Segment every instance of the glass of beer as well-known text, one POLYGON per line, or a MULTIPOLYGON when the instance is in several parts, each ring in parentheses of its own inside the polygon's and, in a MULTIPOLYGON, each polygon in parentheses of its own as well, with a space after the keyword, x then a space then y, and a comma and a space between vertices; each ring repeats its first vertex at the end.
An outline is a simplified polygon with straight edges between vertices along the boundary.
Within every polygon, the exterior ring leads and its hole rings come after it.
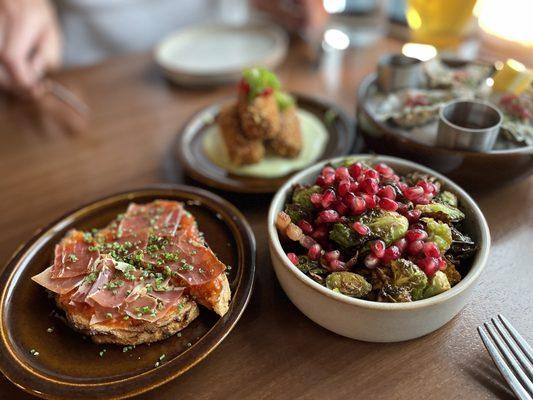
POLYGON ((473 9, 477 0, 407 0, 406 18, 409 26, 412 32, 412 40, 419 43, 427 43, 441 49, 455 48, 459 45, 471 22, 473 17, 473 9))

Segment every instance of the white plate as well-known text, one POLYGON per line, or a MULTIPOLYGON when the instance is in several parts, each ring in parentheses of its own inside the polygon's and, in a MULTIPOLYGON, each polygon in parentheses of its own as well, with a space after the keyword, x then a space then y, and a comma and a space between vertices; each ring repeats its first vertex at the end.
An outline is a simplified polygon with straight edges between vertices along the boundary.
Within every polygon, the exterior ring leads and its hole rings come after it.
POLYGON ((257 21, 242 25, 214 24, 205 24, 192 26, 171 34, 161 41, 155 51, 155 59, 169 78, 179 84, 186 85, 202 85, 217 84, 237 81, 240 77, 242 70, 248 67, 259 65, 274 69, 284 58, 287 52, 288 40, 287 35, 280 27, 267 22, 257 21))

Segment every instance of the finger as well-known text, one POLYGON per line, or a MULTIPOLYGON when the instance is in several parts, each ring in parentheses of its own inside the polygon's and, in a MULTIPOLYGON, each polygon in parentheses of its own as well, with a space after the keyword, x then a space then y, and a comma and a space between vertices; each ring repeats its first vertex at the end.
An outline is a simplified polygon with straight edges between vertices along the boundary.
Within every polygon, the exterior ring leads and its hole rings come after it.
POLYGON ((6 28, 3 47, 0 56, 15 86, 22 88, 28 88, 34 83, 36 78, 32 72, 29 61, 29 56, 39 35, 39 31, 35 22, 31 19, 14 19, 9 21, 6 28))

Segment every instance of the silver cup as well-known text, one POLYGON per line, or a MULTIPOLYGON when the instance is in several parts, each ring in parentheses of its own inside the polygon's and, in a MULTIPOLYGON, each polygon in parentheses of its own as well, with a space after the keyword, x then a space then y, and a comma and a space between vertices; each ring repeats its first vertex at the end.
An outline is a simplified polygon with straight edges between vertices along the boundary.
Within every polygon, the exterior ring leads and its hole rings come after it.
POLYGON ((437 146, 446 147, 452 149, 486 152, 492 149, 497 138, 502 120, 502 113, 493 105, 486 102, 471 100, 452 100, 441 107, 439 115, 439 121, 437 139, 437 146))
POLYGON ((424 73, 422 68, 423 62, 418 59, 406 56, 402 54, 390 54, 382 57, 379 61, 378 66, 377 82, 379 89, 384 92, 391 92, 407 88, 414 88, 423 86, 424 82, 424 73))

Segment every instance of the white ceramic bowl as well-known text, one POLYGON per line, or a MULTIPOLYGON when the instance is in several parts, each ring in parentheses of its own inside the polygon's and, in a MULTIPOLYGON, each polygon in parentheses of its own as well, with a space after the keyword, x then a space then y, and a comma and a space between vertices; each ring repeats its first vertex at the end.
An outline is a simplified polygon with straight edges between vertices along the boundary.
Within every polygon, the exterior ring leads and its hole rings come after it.
POLYGON ((419 164, 398 158, 385 156, 360 155, 348 157, 371 161, 371 163, 384 162, 401 174, 413 171, 428 173, 440 179, 445 189, 452 191, 458 196, 461 208, 466 215, 464 230, 475 240, 479 247, 469 271, 458 284, 449 290, 432 298, 406 303, 382 303, 352 298, 332 291, 310 279, 289 261, 281 245, 275 225, 276 214, 282 210, 293 185, 298 183, 311 184, 325 164, 340 161, 347 157, 343 157, 324 161, 307 168, 294 176, 276 193, 269 210, 268 221, 269 248, 274 269, 282 288, 297 308, 316 323, 331 331, 350 338, 373 342, 394 342, 412 339, 425 335, 438 329, 454 317, 466 304, 474 285, 485 266, 490 246, 490 232, 484 216, 472 198, 457 185, 442 175, 419 164))

